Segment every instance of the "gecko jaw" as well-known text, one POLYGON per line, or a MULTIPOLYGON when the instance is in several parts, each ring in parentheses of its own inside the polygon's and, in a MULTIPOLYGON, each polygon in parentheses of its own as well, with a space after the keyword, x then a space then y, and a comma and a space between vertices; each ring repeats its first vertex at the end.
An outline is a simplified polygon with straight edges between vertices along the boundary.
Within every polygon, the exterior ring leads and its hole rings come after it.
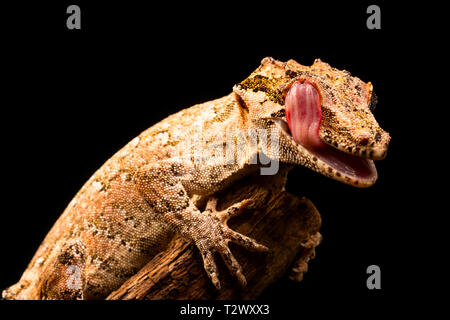
POLYGON ((324 175, 339 181, 359 187, 368 187, 374 184, 378 177, 375 165, 373 160, 347 154, 331 146, 326 145, 326 147, 322 150, 319 148, 314 149, 306 147, 296 142, 293 137, 288 125, 285 119, 281 118, 273 119, 272 119, 284 136, 288 138, 299 152, 307 159, 306 162, 310 163, 312 169, 324 175), (349 165, 348 161, 361 170, 358 170, 349 165), (344 158, 347 162, 348 163, 343 162, 344 158))

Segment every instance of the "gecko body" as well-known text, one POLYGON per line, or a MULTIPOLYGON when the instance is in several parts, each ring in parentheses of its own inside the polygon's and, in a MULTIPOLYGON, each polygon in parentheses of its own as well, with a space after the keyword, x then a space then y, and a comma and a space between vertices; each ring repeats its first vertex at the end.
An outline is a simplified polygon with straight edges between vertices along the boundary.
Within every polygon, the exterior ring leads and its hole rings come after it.
POLYGON ((225 97, 190 107, 170 116, 141 133, 113 156, 88 180, 69 204, 43 241, 18 283, 3 291, 3 297, 9 299, 103 299, 166 247, 176 233, 195 244, 201 253, 206 273, 216 287, 220 288, 213 252, 219 252, 231 273, 245 286, 244 272, 228 248, 230 241, 254 251, 268 251, 265 246, 227 227, 226 221, 243 210, 250 202, 245 200, 219 213, 215 208, 217 199, 212 198, 201 212, 191 199, 195 196, 209 197, 245 176, 257 173, 263 165, 254 160, 263 155, 270 160, 295 165, 302 165, 337 180, 360 187, 371 186, 378 178, 372 160, 384 159, 390 138, 388 133, 382 130, 371 113, 374 102, 372 85, 318 60, 311 66, 303 66, 293 60, 282 62, 266 57, 251 75, 233 88, 233 92, 225 97))

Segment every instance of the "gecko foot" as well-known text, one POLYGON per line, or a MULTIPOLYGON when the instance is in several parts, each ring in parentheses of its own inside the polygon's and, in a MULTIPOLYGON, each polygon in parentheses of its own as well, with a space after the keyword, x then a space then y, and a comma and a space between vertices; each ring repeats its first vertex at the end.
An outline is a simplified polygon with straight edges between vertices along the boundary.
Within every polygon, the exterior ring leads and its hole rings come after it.
POLYGON ((195 230, 191 230, 192 238, 199 249, 203 259, 205 269, 212 282, 217 289, 221 288, 216 264, 214 260, 213 253, 218 251, 232 275, 234 275, 242 286, 246 286, 246 280, 241 267, 232 254, 228 246, 229 241, 240 245, 249 250, 263 252, 268 251, 268 248, 258 243, 254 240, 237 232, 230 229, 227 225, 227 221, 231 218, 241 213, 253 200, 247 199, 233 205, 222 211, 216 211, 217 199, 213 198, 208 201, 205 211, 201 215, 201 222, 197 224, 195 230))
POLYGON ((304 273, 308 272, 308 264, 309 260, 315 258, 315 248, 321 243, 322 239, 322 235, 318 232, 311 236, 305 243, 301 243, 304 248, 301 254, 298 258, 293 267, 289 276, 290 279, 299 282, 303 280, 304 273))

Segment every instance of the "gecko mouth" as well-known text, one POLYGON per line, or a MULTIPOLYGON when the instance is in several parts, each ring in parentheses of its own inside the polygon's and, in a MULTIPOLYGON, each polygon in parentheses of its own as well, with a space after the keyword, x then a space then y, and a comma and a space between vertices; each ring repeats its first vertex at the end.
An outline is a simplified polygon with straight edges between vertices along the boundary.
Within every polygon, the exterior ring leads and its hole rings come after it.
MULTIPOLYGON (((338 180, 363 187, 372 185, 377 180, 377 172, 374 164, 372 160, 345 153, 322 141, 319 135, 319 130, 322 117, 320 96, 316 88, 311 82, 307 81, 301 82, 297 81, 291 86, 285 100, 286 108, 286 120, 281 126, 284 131, 299 145, 308 151, 312 156, 313 161, 318 162, 317 165, 319 171, 338 180)), ((280 125, 279 121, 276 122, 280 125)))

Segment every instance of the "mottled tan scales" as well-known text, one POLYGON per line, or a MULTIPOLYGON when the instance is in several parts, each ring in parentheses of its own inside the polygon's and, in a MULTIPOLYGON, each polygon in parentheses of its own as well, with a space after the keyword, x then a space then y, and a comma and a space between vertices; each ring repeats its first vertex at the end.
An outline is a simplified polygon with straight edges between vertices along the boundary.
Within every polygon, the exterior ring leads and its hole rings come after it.
POLYGON ((9 299, 102 299, 115 290, 166 246, 176 233, 197 246, 203 258, 205 270, 214 285, 221 289, 213 253, 218 252, 231 272, 241 284, 245 285, 245 273, 228 248, 230 241, 254 251, 267 251, 266 247, 247 237, 228 228, 226 223, 229 217, 240 213, 249 202, 245 200, 221 212, 215 210, 216 199, 212 197, 202 211, 194 205, 193 196, 208 197, 250 174, 259 174, 262 164, 254 161, 257 154, 264 154, 270 159, 293 165, 303 165, 327 176, 355 186, 365 187, 374 183, 376 179, 372 160, 364 160, 363 164, 356 163, 356 158, 377 160, 385 157, 390 137, 377 123, 371 112, 374 101, 372 85, 318 60, 311 66, 303 66, 292 60, 285 63, 266 57, 259 67, 245 80, 234 87, 233 92, 223 98, 196 105, 172 115, 141 133, 104 164, 86 183, 69 204, 43 241, 18 283, 3 291, 3 297, 9 299), (318 131, 307 133, 314 138, 316 134, 331 150, 315 149, 308 143, 301 126, 286 118, 286 110, 296 115, 308 110, 310 104, 320 115, 319 124, 311 120, 310 126, 317 125, 318 131), (251 143, 249 136, 245 136, 244 144, 234 144, 228 132, 249 132, 256 129, 277 133, 279 147, 276 151, 269 143, 251 143), (231 158, 211 157, 227 149, 232 144, 231 158), (347 166, 330 162, 328 151, 336 161, 351 162, 347 166), (365 170, 365 164, 368 171, 359 177, 358 170, 365 170), (286 106, 286 102, 293 100, 293 105, 286 106))

